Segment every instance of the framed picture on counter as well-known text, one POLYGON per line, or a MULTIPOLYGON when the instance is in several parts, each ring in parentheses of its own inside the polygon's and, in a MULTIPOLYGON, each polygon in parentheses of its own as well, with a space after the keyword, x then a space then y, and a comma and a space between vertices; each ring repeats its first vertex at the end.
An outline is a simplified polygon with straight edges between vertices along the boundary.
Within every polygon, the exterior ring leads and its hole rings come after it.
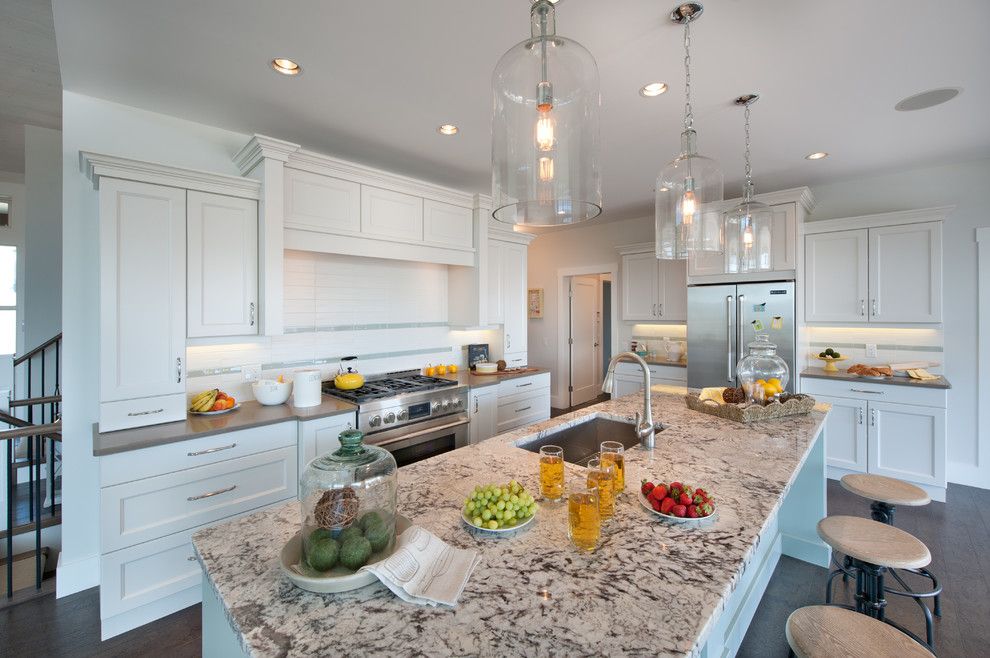
POLYGON ((543 319, 544 295, 544 289, 540 288, 532 288, 528 290, 528 319, 543 319))

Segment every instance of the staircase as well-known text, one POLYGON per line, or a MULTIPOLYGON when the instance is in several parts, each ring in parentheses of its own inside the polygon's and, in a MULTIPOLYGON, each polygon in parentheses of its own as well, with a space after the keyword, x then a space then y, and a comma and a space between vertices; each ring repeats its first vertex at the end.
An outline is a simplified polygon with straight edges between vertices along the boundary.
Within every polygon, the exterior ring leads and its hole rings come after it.
POLYGON ((62 333, 59 334, 13 360, 14 386, 7 412, 0 411, 0 424, 7 424, 11 429, 0 431, 0 449, 6 454, 5 467, 6 497, 5 524, 0 536, 6 543, 6 558, 3 562, 7 600, 12 599, 15 591, 14 562, 23 564, 30 554, 14 555, 14 537, 34 532, 35 590, 41 591, 44 570, 43 562, 48 550, 42 546, 42 529, 61 524, 60 483, 60 451, 57 446, 61 441, 61 397, 60 386, 62 333), (27 472, 27 482, 22 482, 25 468, 27 472), (18 396, 22 387, 24 391, 23 397, 18 396))

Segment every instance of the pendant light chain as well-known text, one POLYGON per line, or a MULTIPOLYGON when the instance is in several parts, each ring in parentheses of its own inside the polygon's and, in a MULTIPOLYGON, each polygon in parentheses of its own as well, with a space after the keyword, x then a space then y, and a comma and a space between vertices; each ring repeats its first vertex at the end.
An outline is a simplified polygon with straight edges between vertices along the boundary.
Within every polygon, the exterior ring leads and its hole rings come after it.
POLYGON ((691 77, 690 66, 691 62, 690 53, 690 46, 691 42, 690 35, 690 21, 684 24, 684 41, 685 55, 684 59, 685 75, 685 103, 684 130, 691 130, 693 127, 693 113, 691 101, 691 77))
POLYGON ((750 114, 751 110, 750 104, 747 103, 745 107, 745 177, 746 181, 745 186, 745 196, 746 200, 752 200, 753 196, 752 170, 751 163, 751 152, 750 114))

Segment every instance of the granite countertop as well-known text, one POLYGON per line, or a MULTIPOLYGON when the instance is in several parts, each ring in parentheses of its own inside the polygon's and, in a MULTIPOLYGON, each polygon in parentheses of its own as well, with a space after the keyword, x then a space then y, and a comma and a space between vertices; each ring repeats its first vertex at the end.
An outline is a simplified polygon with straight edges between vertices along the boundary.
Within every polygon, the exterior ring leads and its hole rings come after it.
MULTIPOLYGON (((567 539, 567 504, 542 503, 534 524, 509 536, 493 537, 470 531, 459 518, 464 497, 475 484, 519 480, 529 491, 537 492, 538 455, 513 445, 596 416, 629 421, 642 404, 640 395, 626 396, 495 437, 403 468, 399 472, 399 512, 453 545, 478 551, 481 561, 454 608, 405 604, 379 583, 348 593, 321 596, 295 588, 279 571, 278 556, 282 546, 299 528, 299 507, 295 502, 197 532, 193 539, 196 552, 234 630, 249 654, 263 656, 355 655, 688 655, 700 650, 766 531, 771 533, 770 521, 817 438, 829 407, 824 403, 811 413, 747 426, 687 409, 682 396, 655 392, 653 396, 654 420, 667 424, 652 452, 634 448, 627 453, 627 491, 618 499, 616 517, 606 526, 600 548, 590 556, 574 550, 567 539), (639 506, 636 488, 642 478, 678 480, 704 487, 717 499, 719 517, 708 525, 691 528, 658 521, 639 506)), ((568 463, 568 475, 573 478, 584 470, 568 463)))
POLYGON ((187 416, 187 420, 110 432, 100 433, 96 423, 93 427, 93 455, 100 456, 164 444, 294 420, 303 421, 356 412, 356 405, 323 394, 321 404, 313 407, 297 408, 288 403, 277 405, 266 406, 254 401, 243 402, 237 410, 217 416, 187 416))
POLYGON ((460 385, 464 385, 472 388, 476 388, 498 384, 501 381, 517 378, 528 377, 550 372, 549 368, 535 367, 537 369, 519 373, 513 372, 503 372, 496 375, 479 375, 467 370, 460 370, 454 375, 447 375, 443 377, 447 379, 456 380, 460 385))
POLYGON ((916 380, 906 376, 896 375, 882 380, 862 377, 847 372, 843 367, 837 372, 826 372, 822 367, 809 367, 801 372, 801 377, 806 377, 863 383, 877 385, 894 385, 923 388, 950 389, 951 385, 945 377, 941 376, 933 380, 916 380))

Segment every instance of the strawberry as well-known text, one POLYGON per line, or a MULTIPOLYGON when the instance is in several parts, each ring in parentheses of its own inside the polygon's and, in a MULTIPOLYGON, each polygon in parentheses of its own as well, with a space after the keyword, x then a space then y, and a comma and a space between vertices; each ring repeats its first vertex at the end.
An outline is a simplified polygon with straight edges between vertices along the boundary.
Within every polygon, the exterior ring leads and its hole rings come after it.
POLYGON ((661 504, 659 500, 654 499, 650 499, 650 503, 654 510, 659 512, 660 510, 661 512, 661 504))
POLYGON ((675 505, 675 501, 669 497, 665 497, 660 503, 660 507, 659 511, 664 514, 669 514, 671 510, 675 505))
POLYGON ((686 493, 693 498, 694 492, 694 491, 693 487, 689 486, 684 486, 683 489, 683 493, 686 493))
POLYGON ((674 498, 678 499, 683 490, 677 483, 672 483, 669 488, 669 495, 674 498))
POLYGON ((699 518, 698 506, 694 505, 689 505, 687 508, 687 518, 699 518))
POLYGON ((697 493, 697 489, 692 500, 695 505, 699 505, 705 502, 705 497, 697 493))
POLYGON ((699 487, 699 488, 695 489, 695 494, 698 495, 702 496, 703 498, 707 498, 708 496, 707 492, 703 489, 699 487))
POLYGON ((683 489, 683 487, 682 483, 675 481, 670 483, 670 489, 676 488, 679 489, 683 489))
POLYGON ((687 513, 687 507, 684 505, 674 505, 671 509, 671 513, 675 516, 681 518, 685 517, 687 513))
POLYGON ((685 506, 692 504, 692 499, 690 495, 686 493, 681 493, 677 500, 678 504, 685 506))
POLYGON ((712 514, 714 510, 711 504, 706 502, 701 505, 698 508, 700 516, 704 517, 708 516, 712 514))
POLYGON ((667 487, 663 484, 659 484, 654 487, 650 494, 652 498, 659 501, 663 500, 668 495, 667 487))
POLYGON ((654 483, 644 480, 643 479, 641 490, 643 495, 647 497, 655 487, 654 483))

